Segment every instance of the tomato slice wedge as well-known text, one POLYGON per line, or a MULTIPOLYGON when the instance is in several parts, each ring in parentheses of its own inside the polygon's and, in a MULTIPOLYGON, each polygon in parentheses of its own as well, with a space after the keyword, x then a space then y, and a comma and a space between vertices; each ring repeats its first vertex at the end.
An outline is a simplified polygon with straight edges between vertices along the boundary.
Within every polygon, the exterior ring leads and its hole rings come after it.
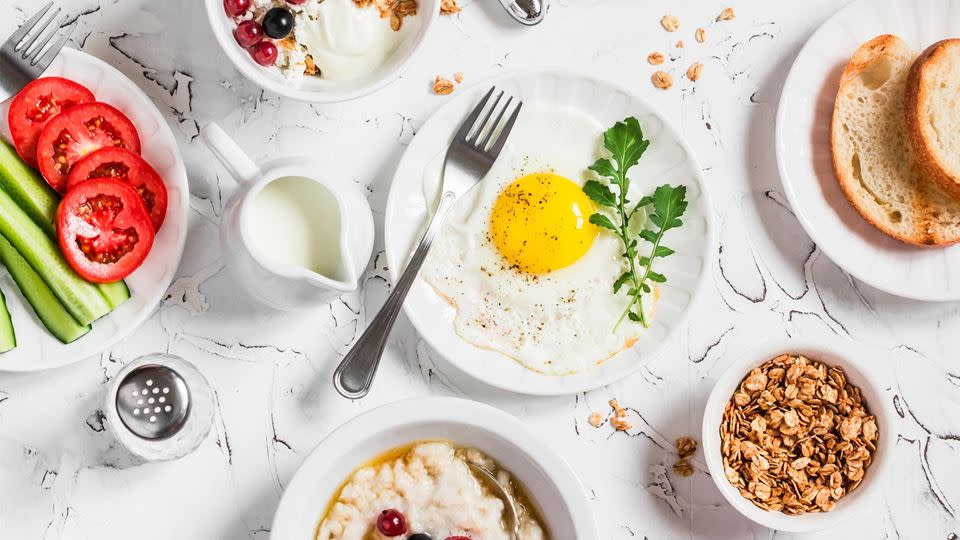
POLYGON ((61 113, 49 121, 40 132, 37 144, 37 161, 40 173, 55 190, 62 194, 66 189, 66 180, 73 165, 85 156, 101 148, 110 147, 124 147, 135 153, 140 154, 140 140, 135 126, 122 112, 107 104, 98 102, 77 105, 61 113))
POLYGON ((94 95, 85 87, 70 80, 58 77, 45 77, 33 81, 24 87, 12 100, 8 112, 8 124, 15 148, 22 159, 33 167, 37 165, 36 151, 39 134, 48 121, 61 112, 78 104, 95 101, 94 95))
POLYGON ((140 196, 149 215, 155 230, 159 230, 164 220, 167 206, 167 192, 164 182, 156 171, 143 158, 127 149, 118 147, 108 147, 96 151, 83 158, 74 165, 69 174, 66 185, 68 191, 78 184, 91 179, 108 177, 123 180, 135 188, 140 196))
POLYGON ((57 216, 58 241, 68 263, 80 276, 89 281, 101 283, 117 281, 126 277, 139 267, 151 249, 154 239, 154 231, 148 214, 136 190, 124 181, 113 178, 96 178, 81 183, 69 190, 59 205, 57 216))

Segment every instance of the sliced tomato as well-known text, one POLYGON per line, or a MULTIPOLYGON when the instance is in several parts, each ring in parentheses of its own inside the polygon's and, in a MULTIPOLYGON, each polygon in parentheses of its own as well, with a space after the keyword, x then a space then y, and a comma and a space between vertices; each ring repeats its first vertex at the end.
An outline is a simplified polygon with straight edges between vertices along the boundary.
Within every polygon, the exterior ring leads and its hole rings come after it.
POLYGON ((66 187, 68 191, 78 184, 89 179, 108 177, 123 180, 135 188, 139 194, 149 214, 155 230, 159 229, 165 217, 167 202, 167 191, 164 183, 159 175, 143 158, 127 149, 118 147, 110 147, 98 150, 84 157, 73 166, 67 180, 66 187))
POLYGON ((67 178, 72 166, 85 156, 99 149, 107 147, 124 147, 135 153, 140 154, 140 140, 135 126, 122 112, 104 103, 94 102, 77 105, 67 110, 50 120, 41 131, 37 143, 37 161, 40 172, 50 185, 61 194, 65 192, 67 178))
POLYGON ((81 103, 92 102, 96 99, 87 88, 70 80, 57 77, 45 77, 33 81, 24 87, 11 102, 8 114, 8 124, 15 148, 22 159, 32 166, 36 167, 36 150, 39 133, 47 122, 61 112, 81 103))
POLYGON ((124 181, 113 178, 96 178, 80 183, 67 192, 59 206, 57 216, 57 228, 59 244, 69 264, 80 276, 89 281, 101 283, 117 281, 126 277, 139 267, 151 249, 154 239, 154 231, 148 214, 136 190, 124 181))

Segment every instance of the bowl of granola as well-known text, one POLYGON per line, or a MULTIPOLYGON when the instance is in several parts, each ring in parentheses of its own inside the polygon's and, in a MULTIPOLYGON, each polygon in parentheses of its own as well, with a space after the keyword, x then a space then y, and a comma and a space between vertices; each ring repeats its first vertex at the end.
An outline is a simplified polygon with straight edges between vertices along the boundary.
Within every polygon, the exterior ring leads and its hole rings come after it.
POLYGON ((884 354, 846 339, 834 338, 811 342, 794 339, 755 347, 750 356, 735 360, 716 382, 705 409, 702 439, 705 459, 714 482, 730 504, 749 519, 769 528, 793 532, 804 532, 824 529, 865 510, 879 493, 896 436, 893 422, 880 386, 866 370, 884 369, 884 354))
POLYGON ((345 101, 371 93, 399 77, 407 63, 417 54, 441 9, 442 0, 205 0, 207 14, 215 37, 230 60, 242 74, 262 87, 280 95, 303 101, 322 103, 345 101))

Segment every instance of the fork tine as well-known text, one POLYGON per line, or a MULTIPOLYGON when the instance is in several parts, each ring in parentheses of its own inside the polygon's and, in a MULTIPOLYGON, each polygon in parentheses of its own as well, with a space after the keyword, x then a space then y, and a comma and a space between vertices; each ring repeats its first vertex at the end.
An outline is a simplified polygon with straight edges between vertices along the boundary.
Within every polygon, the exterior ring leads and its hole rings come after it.
POLYGON ((507 101, 499 112, 495 120, 490 126, 490 128, 483 140, 476 145, 479 150, 485 150, 490 140, 496 131, 496 129, 502 119, 504 114, 509 108, 512 101, 513 97, 509 96, 507 101))
POLYGON ((488 153, 495 157, 499 155, 509 135, 513 128, 522 107, 522 102, 518 101, 518 103, 512 114, 505 124, 498 137, 490 149, 488 153))
POLYGON ((483 109, 489 100, 495 89, 495 87, 491 87, 479 104, 475 107, 463 122, 455 135, 455 139, 460 139, 465 140, 483 109))
POLYGON ((54 44, 47 49, 43 56, 36 60, 36 56, 39 54, 42 47, 38 47, 37 53, 34 56, 34 60, 31 61, 32 64, 41 70, 45 70, 53 61, 59 53, 78 25, 78 21, 73 21, 63 32, 54 44))
MULTIPOLYGON (((56 19, 60 12, 60 8, 57 8, 50 17, 45 20, 42 24, 37 25, 34 27, 35 31, 31 37, 26 42, 21 49, 23 59, 27 59, 29 53, 31 48, 38 38, 46 32, 48 26, 56 19)), ((54 28, 54 33, 56 30, 56 25, 54 28)), ((49 40, 49 36, 45 39, 49 40)))
POLYGON ((11 35, 7 42, 9 44, 16 50, 18 50, 16 46, 20 43, 27 34, 47 12, 53 4, 51 0, 39 11, 29 19, 22 24, 18 30, 11 35))
POLYGON ((470 143, 472 138, 474 141, 478 141, 483 131, 487 128, 489 119, 494 110, 495 110, 504 94, 504 91, 501 90, 493 104, 487 111, 483 118, 479 123, 476 131, 473 137, 468 137, 466 142, 470 143))

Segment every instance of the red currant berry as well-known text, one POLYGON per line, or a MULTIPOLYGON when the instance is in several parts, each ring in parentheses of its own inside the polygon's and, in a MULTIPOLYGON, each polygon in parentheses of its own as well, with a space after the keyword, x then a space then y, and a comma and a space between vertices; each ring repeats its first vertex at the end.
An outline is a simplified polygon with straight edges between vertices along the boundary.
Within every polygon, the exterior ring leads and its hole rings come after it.
POLYGON ((383 511, 378 518, 377 523, 377 528, 379 532, 388 537, 395 537, 406 533, 407 530, 404 516, 401 512, 395 509, 389 509, 383 511))
POLYGON ((307 1, 305 0, 286 0, 288 4, 296 5, 300 5, 305 3, 307 1))
POLYGON ((248 11, 251 4, 250 0, 223 0, 224 11, 231 17, 236 17, 242 15, 248 11))
POLYGON ((263 38, 263 30, 260 24, 253 20, 247 20, 240 23, 234 31, 235 40, 244 48, 248 48, 260 42, 263 38))
POLYGON ((274 64, 278 56, 278 50, 276 46, 272 41, 265 40, 255 44, 248 49, 253 59, 259 64, 266 67, 274 64))

